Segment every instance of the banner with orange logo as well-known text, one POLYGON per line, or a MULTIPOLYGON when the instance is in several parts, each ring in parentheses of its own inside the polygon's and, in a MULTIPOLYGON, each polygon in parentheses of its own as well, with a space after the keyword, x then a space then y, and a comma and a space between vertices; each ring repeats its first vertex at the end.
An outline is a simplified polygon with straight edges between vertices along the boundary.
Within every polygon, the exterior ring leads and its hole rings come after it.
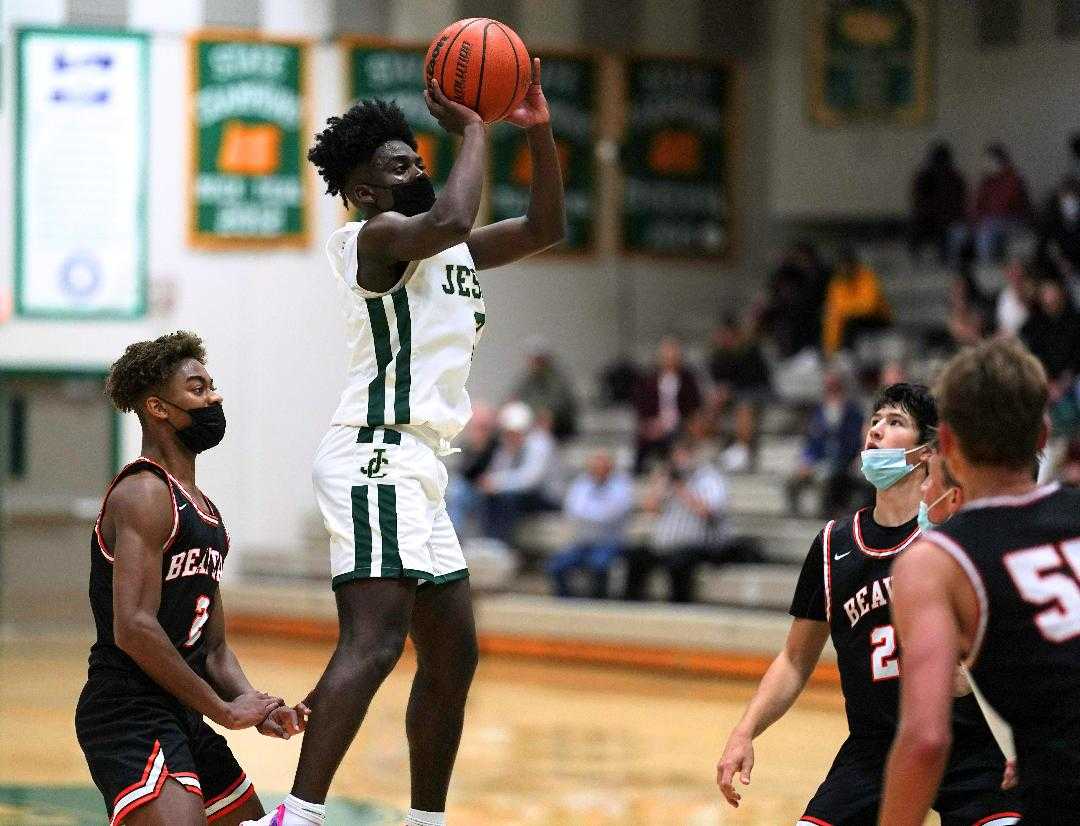
POLYGON ((623 246, 627 251, 676 256, 721 256, 730 252, 732 240, 732 202, 730 168, 734 112, 734 69, 729 65, 682 58, 638 58, 628 61, 626 72, 626 127, 621 156, 624 175, 623 218, 623 246))
POLYGON ((301 246, 307 245, 308 212, 304 147, 308 134, 303 101, 307 54, 306 45, 299 41, 229 34, 200 34, 191 40, 193 121, 190 239, 193 246, 224 247, 301 246))
MULTIPOLYGON (((533 55, 541 58, 543 91, 551 112, 551 121, 563 176, 567 222, 567 236, 558 251, 585 251, 593 242, 595 204, 593 166, 596 131, 594 112, 597 84, 597 66, 594 57, 540 53, 533 55)), ((490 208, 492 221, 523 215, 528 207, 532 170, 527 138, 524 130, 505 123, 498 123, 490 128, 492 180, 490 208)))

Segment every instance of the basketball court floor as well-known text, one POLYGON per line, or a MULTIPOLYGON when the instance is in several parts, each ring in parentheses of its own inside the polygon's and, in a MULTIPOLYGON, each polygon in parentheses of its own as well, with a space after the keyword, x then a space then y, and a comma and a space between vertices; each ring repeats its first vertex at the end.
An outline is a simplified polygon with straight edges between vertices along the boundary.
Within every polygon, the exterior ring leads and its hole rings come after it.
MULTIPOLYGON (((724 805, 714 784, 714 766, 726 736, 752 691, 753 683, 487 656, 477 674, 451 793, 450 822, 456 826, 519 824, 533 826, 600 826, 604 824, 781 826, 794 823, 846 733, 841 702, 836 688, 811 688, 790 715, 759 740, 753 781, 738 812, 724 805)), ((91 783, 72 730, 73 708, 84 679, 88 640, 77 636, 9 636, 0 645, 0 825, 79 826, 104 822, 103 805, 91 783)), ((408 802, 408 763, 403 727, 406 701, 413 664, 408 653, 373 703, 369 717, 335 780, 331 824, 396 824, 408 802)), ((232 643, 253 684, 296 701, 312 686, 330 653, 329 643, 233 636, 232 643)), ((276 742, 249 730, 228 735, 236 754, 268 803, 289 789, 300 741, 276 742)))

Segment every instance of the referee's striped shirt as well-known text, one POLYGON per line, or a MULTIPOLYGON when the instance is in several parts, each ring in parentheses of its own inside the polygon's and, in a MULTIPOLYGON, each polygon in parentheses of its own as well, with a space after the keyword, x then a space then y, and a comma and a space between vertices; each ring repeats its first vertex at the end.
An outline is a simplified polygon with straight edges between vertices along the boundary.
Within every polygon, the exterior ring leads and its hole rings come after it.
POLYGON ((720 545, 727 537, 726 517, 728 494, 724 475, 711 464, 703 464, 690 473, 686 482, 690 490, 706 504, 710 512, 709 518, 702 518, 693 510, 671 489, 653 526, 652 533, 652 548, 659 552, 671 551, 681 548, 720 545))

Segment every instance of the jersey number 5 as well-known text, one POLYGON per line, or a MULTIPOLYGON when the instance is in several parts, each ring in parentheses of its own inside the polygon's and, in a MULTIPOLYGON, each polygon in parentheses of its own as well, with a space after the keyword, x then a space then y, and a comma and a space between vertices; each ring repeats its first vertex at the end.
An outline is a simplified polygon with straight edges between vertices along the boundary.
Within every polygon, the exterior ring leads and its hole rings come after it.
POLYGON ((874 682, 899 678, 900 673, 899 660, 896 651, 896 643, 894 627, 889 625, 875 627, 870 633, 872 678, 874 682))
POLYGON ((195 606, 195 611, 193 620, 188 637, 184 644, 185 647, 191 647, 198 641, 201 636, 203 628, 209 618, 209 609, 211 602, 210 598, 205 595, 201 595, 196 599, 195 606))
POLYGON ((1061 643, 1080 635, 1080 586, 1077 581, 1080 574, 1080 538, 1056 545, 1047 545, 1009 553, 1004 558, 1004 564, 1021 596, 1031 604, 1047 607, 1036 615, 1035 622, 1043 636, 1051 642, 1061 643))

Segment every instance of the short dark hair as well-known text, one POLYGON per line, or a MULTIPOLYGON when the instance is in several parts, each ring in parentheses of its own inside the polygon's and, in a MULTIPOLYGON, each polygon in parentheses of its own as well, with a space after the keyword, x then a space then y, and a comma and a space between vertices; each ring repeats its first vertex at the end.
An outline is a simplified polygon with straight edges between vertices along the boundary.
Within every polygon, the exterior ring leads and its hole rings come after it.
POLYGON ((143 341, 130 344, 120 358, 112 364, 105 386, 105 392, 117 409, 123 412, 132 412, 144 397, 161 387, 172 375, 180 363, 188 359, 194 359, 205 365, 206 353, 202 340, 197 334, 186 331, 177 331, 150 341, 143 341))
POLYGON ((349 177, 357 166, 368 163, 377 148, 388 141, 399 140, 416 150, 417 144, 412 131, 396 102, 374 99, 359 101, 340 117, 334 115, 328 119, 326 128, 315 136, 315 144, 309 151, 307 157, 317 168, 320 175, 327 184, 327 194, 334 196, 340 195, 348 208, 348 202, 345 192, 349 177))
POLYGON ((935 438, 939 417, 936 403, 930 390, 926 385, 901 382, 884 387, 878 393, 873 402, 872 413, 876 413, 884 407, 895 407, 909 414, 913 419, 918 429, 918 445, 932 442, 935 438))
POLYGON ((994 339, 961 351, 948 362, 939 379, 937 390, 942 419, 955 434, 962 454, 973 464, 1026 469, 1036 460, 1048 398, 1047 374, 1039 361, 1016 339, 994 339))

